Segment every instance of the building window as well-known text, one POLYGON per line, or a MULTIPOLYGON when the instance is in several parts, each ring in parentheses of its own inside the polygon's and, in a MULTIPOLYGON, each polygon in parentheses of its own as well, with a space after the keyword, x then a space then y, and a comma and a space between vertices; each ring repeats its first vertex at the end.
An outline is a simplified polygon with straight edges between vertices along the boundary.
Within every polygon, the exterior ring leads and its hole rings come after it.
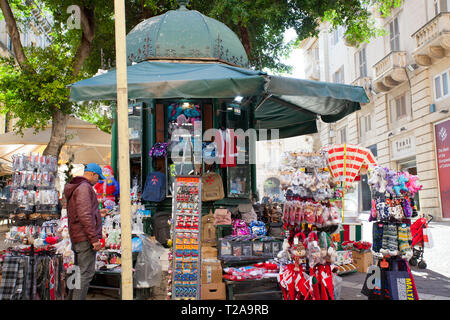
POLYGON ((435 100, 440 100, 448 97, 449 93, 449 70, 446 71, 438 75, 434 78, 434 82, 435 100))
POLYGON ((338 83, 344 83, 344 68, 343 65, 340 69, 333 74, 333 82, 338 83))
POLYGON ((372 116, 370 113, 369 115, 361 116, 359 119, 359 126, 360 136, 362 137, 368 134, 372 129, 372 116))
POLYGON ((399 28, 398 17, 395 17, 390 23, 389 30, 390 28, 390 41, 391 51, 400 51, 400 37, 399 28))
POLYGON ((450 7, 450 0, 434 0, 434 8, 435 14, 436 16, 443 12, 448 12, 448 11, 450 7))
POLYGON ((337 45, 342 37, 343 33, 343 27, 339 26, 337 28, 333 30, 332 37, 332 41, 333 45, 337 45))
POLYGON ((367 71, 367 65, 366 52, 366 48, 362 48, 361 50, 356 53, 357 64, 359 73, 359 77, 367 77, 368 72, 367 71))
POLYGON ((399 120, 407 116, 406 97, 406 95, 401 95, 403 96, 396 97, 391 104, 391 122, 394 122, 399 120))
POLYGON ((338 130, 338 143, 342 144, 347 142, 347 140, 346 127, 343 128, 338 130))

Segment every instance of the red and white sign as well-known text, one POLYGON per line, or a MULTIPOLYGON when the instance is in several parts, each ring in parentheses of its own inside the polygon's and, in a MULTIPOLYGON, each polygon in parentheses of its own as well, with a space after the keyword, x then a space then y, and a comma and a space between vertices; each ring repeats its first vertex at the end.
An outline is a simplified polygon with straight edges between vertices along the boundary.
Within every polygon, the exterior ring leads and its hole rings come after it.
POLYGON ((450 218, 450 120, 448 120, 435 125, 436 144, 437 160, 440 190, 441 201, 442 209, 442 214, 443 218, 450 218))

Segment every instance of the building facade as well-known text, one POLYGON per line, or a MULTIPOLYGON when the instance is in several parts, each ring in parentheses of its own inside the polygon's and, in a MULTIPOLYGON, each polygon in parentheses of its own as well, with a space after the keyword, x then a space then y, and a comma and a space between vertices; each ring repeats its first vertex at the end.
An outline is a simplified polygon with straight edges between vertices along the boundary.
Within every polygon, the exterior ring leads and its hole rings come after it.
MULTIPOLYGON (((318 124, 321 144, 345 143, 356 144, 369 148, 377 158, 379 164, 397 170, 405 170, 418 175, 423 188, 417 196, 420 211, 432 215, 440 220, 450 219, 450 201, 446 201, 450 196, 450 184, 447 188, 446 181, 450 179, 450 171, 445 163, 450 167, 450 153, 447 142, 447 131, 450 131, 450 87, 449 83, 450 71, 450 0, 408 0, 399 8, 393 9, 389 17, 383 19, 374 7, 372 13, 387 32, 385 36, 374 39, 357 47, 352 46, 345 41, 343 27, 333 31, 328 25, 323 24, 318 38, 304 40, 301 46, 305 53, 305 77, 313 80, 330 81, 365 87, 370 103, 361 106, 361 110, 335 123, 327 124, 322 122, 318 124)), ((358 185, 359 211, 366 211, 370 209, 370 195, 366 177, 362 177, 362 182, 358 185)))

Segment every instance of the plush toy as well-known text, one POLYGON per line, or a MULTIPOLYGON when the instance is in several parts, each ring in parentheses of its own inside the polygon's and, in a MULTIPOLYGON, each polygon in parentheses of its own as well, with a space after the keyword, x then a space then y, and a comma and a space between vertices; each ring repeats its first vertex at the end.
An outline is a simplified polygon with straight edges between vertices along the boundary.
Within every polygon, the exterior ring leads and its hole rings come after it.
POLYGON ((423 186, 417 184, 418 177, 414 175, 409 175, 409 177, 408 181, 405 186, 411 194, 412 195, 413 195, 423 188, 423 186))
POLYGON ((408 189, 405 184, 407 181, 408 183, 408 178, 402 173, 398 175, 397 182, 397 186, 396 184, 393 188, 396 193, 397 197, 401 195, 401 191, 407 192, 408 190, 408 189))
POLYGON ((385 179, 387 182, 386 191, 390 193, 391 195, 395 196, 396 194, 394 188, 398 183, 397 175, 396 172, 387 168, 385 168, 385 179))
POLYGON ((285 238, 282 245, 282 249, 277 255, 277 256, 279 259, 283 259, 287 261, 289 261, 291 258, 291 254, 290 256, 289 249, 290 247, 289 242, 287 238, 285 238))
POLYGON ((307 240, 306 238, 307 255, 309 263, 309 266, 312 268, 316 265, 321 263, 322 260, 321 255, 321 251, 320 247, 318 243, 317 233, 316 231, 312 231, 308 236, 307 240))
POLYGON ((376 166, 374 167, 369 167, 368 172, 369 178, 368 183, 371 187, 374 190, 381 193, 385 193, 387 184, 386 177, 386 172, 383 167, 376 166))
POLYGON ((104 208, 112 209, 115 203, 115 196, 120 193, 120 187, 118 181, 114 178, 113 174, 113 170, 111 166, 107 165, 103 168, 102 172, 106 180, 100 180, 94 187, 97 194, 97 198, 104 208))
POLYGON ((178 104, 174 103, 175 104, 171 104, 168 108, 168 115, 169 121, 173 121, 176 120, 179 115, 183 112, 183 108, 178 104))

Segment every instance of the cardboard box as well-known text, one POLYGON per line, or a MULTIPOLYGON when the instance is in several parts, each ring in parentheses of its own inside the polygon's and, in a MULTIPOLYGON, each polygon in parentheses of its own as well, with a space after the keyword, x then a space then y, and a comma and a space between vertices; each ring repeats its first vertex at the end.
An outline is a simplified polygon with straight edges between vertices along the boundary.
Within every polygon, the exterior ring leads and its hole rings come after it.
POLYGON ((221 282, 220 283, 202 284, 201 285, 201 300, 226 300, 226 290, 225 283, 221 282))
POLYGON ((216 259, 202 259, 201 274, 201 283, 204 284, 218 283, 222 282, 222 267, 220 261, 216 259))
POLYGON ((202 260, 203 259, 217 259, 218 254, 218 250, 216 248, 209 246, 202 246, 201 253, 202 260))
POLYGON ((353 251, 352 253, 353 263, 357 268, 358 273, 359 272, 366 273, 369 266, 373 264, 373 256, 371 251, 363 252, 362 253, 358 251, 353 251))

